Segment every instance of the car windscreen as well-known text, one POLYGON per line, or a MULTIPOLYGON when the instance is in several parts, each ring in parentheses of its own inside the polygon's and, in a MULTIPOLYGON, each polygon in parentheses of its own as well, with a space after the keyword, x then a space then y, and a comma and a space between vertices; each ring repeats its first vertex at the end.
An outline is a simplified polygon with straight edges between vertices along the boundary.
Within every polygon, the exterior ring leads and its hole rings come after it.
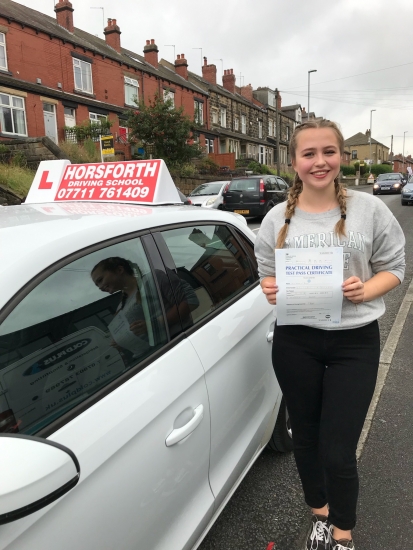
POLYGON ((397 174, 381 174, 377 177, 377 181, 387 180, 394 180, 398 181, 402 178, 397 174))
POLYGON ((189 196, 204 195, 215 195, 219 193, 223 183, 219 182, 217 183, 208 183, 202 184, 192 191, 189 196))
POLYGON ((257 190, 259 181, 260 180, 251 178, 252 179, 233 180, 230 185, 229 190, 230 191, 251 191, 253 192, 257 190))
POLYGON ((412 183, 409 183, 404 187, 403 191, 406 192, 412 192, 413 190, 413 181, 412 183))

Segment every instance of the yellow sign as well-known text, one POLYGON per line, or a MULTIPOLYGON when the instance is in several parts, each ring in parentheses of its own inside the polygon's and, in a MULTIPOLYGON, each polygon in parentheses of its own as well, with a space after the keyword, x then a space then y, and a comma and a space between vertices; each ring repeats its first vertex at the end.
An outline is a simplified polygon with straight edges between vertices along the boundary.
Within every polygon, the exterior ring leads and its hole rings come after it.
POLYGON ((114 144, 114 140, 113 135, 102 135, 100 139, 101 146, 101 150, 102 158, 106 156, 111 156, 115 155, 114 144))

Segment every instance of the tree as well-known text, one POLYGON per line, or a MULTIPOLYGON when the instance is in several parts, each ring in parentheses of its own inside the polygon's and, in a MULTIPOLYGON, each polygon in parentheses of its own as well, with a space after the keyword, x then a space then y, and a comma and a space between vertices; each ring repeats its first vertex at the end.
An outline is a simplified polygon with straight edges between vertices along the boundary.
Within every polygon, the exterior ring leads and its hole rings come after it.
POLYGON ((156 95, 153 100, 150 100, 149 105, 145 105, 142 100, 138 105, 138 109, 128 111, 128 125, 130 129, 129 140, 140 140, 148 158, 150 150, 153 158, 161 158, 170 165, 180 165, 188 162, 193 158, 201 156, 202 150, 198 144, 191 142, 191 132, 194 124, 189 117, 185 115, 182 108, 175 108, 171 99, 163 99, 156 95))

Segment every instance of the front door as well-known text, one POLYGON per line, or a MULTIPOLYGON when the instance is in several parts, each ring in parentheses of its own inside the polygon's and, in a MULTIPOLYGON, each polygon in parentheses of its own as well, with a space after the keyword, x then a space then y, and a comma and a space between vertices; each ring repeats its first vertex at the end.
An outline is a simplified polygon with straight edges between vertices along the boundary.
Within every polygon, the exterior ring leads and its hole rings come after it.
POLYGON ((45 135, 51 139, 54 143, 58 143, 57 135, 56 112, 55 105, 50 103, 43 103, 43 107, 45 130, 45 135))

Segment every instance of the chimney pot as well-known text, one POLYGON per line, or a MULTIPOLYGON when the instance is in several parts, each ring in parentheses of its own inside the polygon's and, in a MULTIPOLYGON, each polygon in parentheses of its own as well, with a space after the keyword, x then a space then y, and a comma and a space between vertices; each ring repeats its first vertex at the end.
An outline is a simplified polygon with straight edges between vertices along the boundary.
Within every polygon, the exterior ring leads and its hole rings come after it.
POLYGON ((208 65, 206 56, 205 58, 204 56, 204 64, 202 67, 202 75, 203 79, 214 85, 216 85, 216 83, 217 69, 215 64, 208 65))
POLYGON ((177 59, 175 62, 175 69, 176 73, 185 79, 188 80, 188 64, 184 54, 179 55, 178 53, 177 59))
POLYGON ((158 62, 158 53, 159 51, 154 39, 150 39, 152 40, 146 40, 146 44, 144 47, 144 57, 146 62, 147 62, 156 68, 158 68, 159 63, 158 62))
POLYGON ((223 83, 223 87, 227 90, 232 93, 235 93, 235 88, 236 78, 234 74, 232 69, 228 69, 230 70, 224 70, 224 74, 222 80, 223 83))
POLYGON ((107 27, 104 29, 105 39, 108 46, 109 46, 119 53, 121 52, 121 47, 120 36, 121 32, 119 27, 116 24, 116 19, 109 18, 107 27))
POLYGON ((74 10, 70 1, 68 0, 61 0, 55 5, 54 9, 56 13, 56 18, 58 25, 59 25, 67 30, 72 33, 74 32, 73 15, 74 10))

